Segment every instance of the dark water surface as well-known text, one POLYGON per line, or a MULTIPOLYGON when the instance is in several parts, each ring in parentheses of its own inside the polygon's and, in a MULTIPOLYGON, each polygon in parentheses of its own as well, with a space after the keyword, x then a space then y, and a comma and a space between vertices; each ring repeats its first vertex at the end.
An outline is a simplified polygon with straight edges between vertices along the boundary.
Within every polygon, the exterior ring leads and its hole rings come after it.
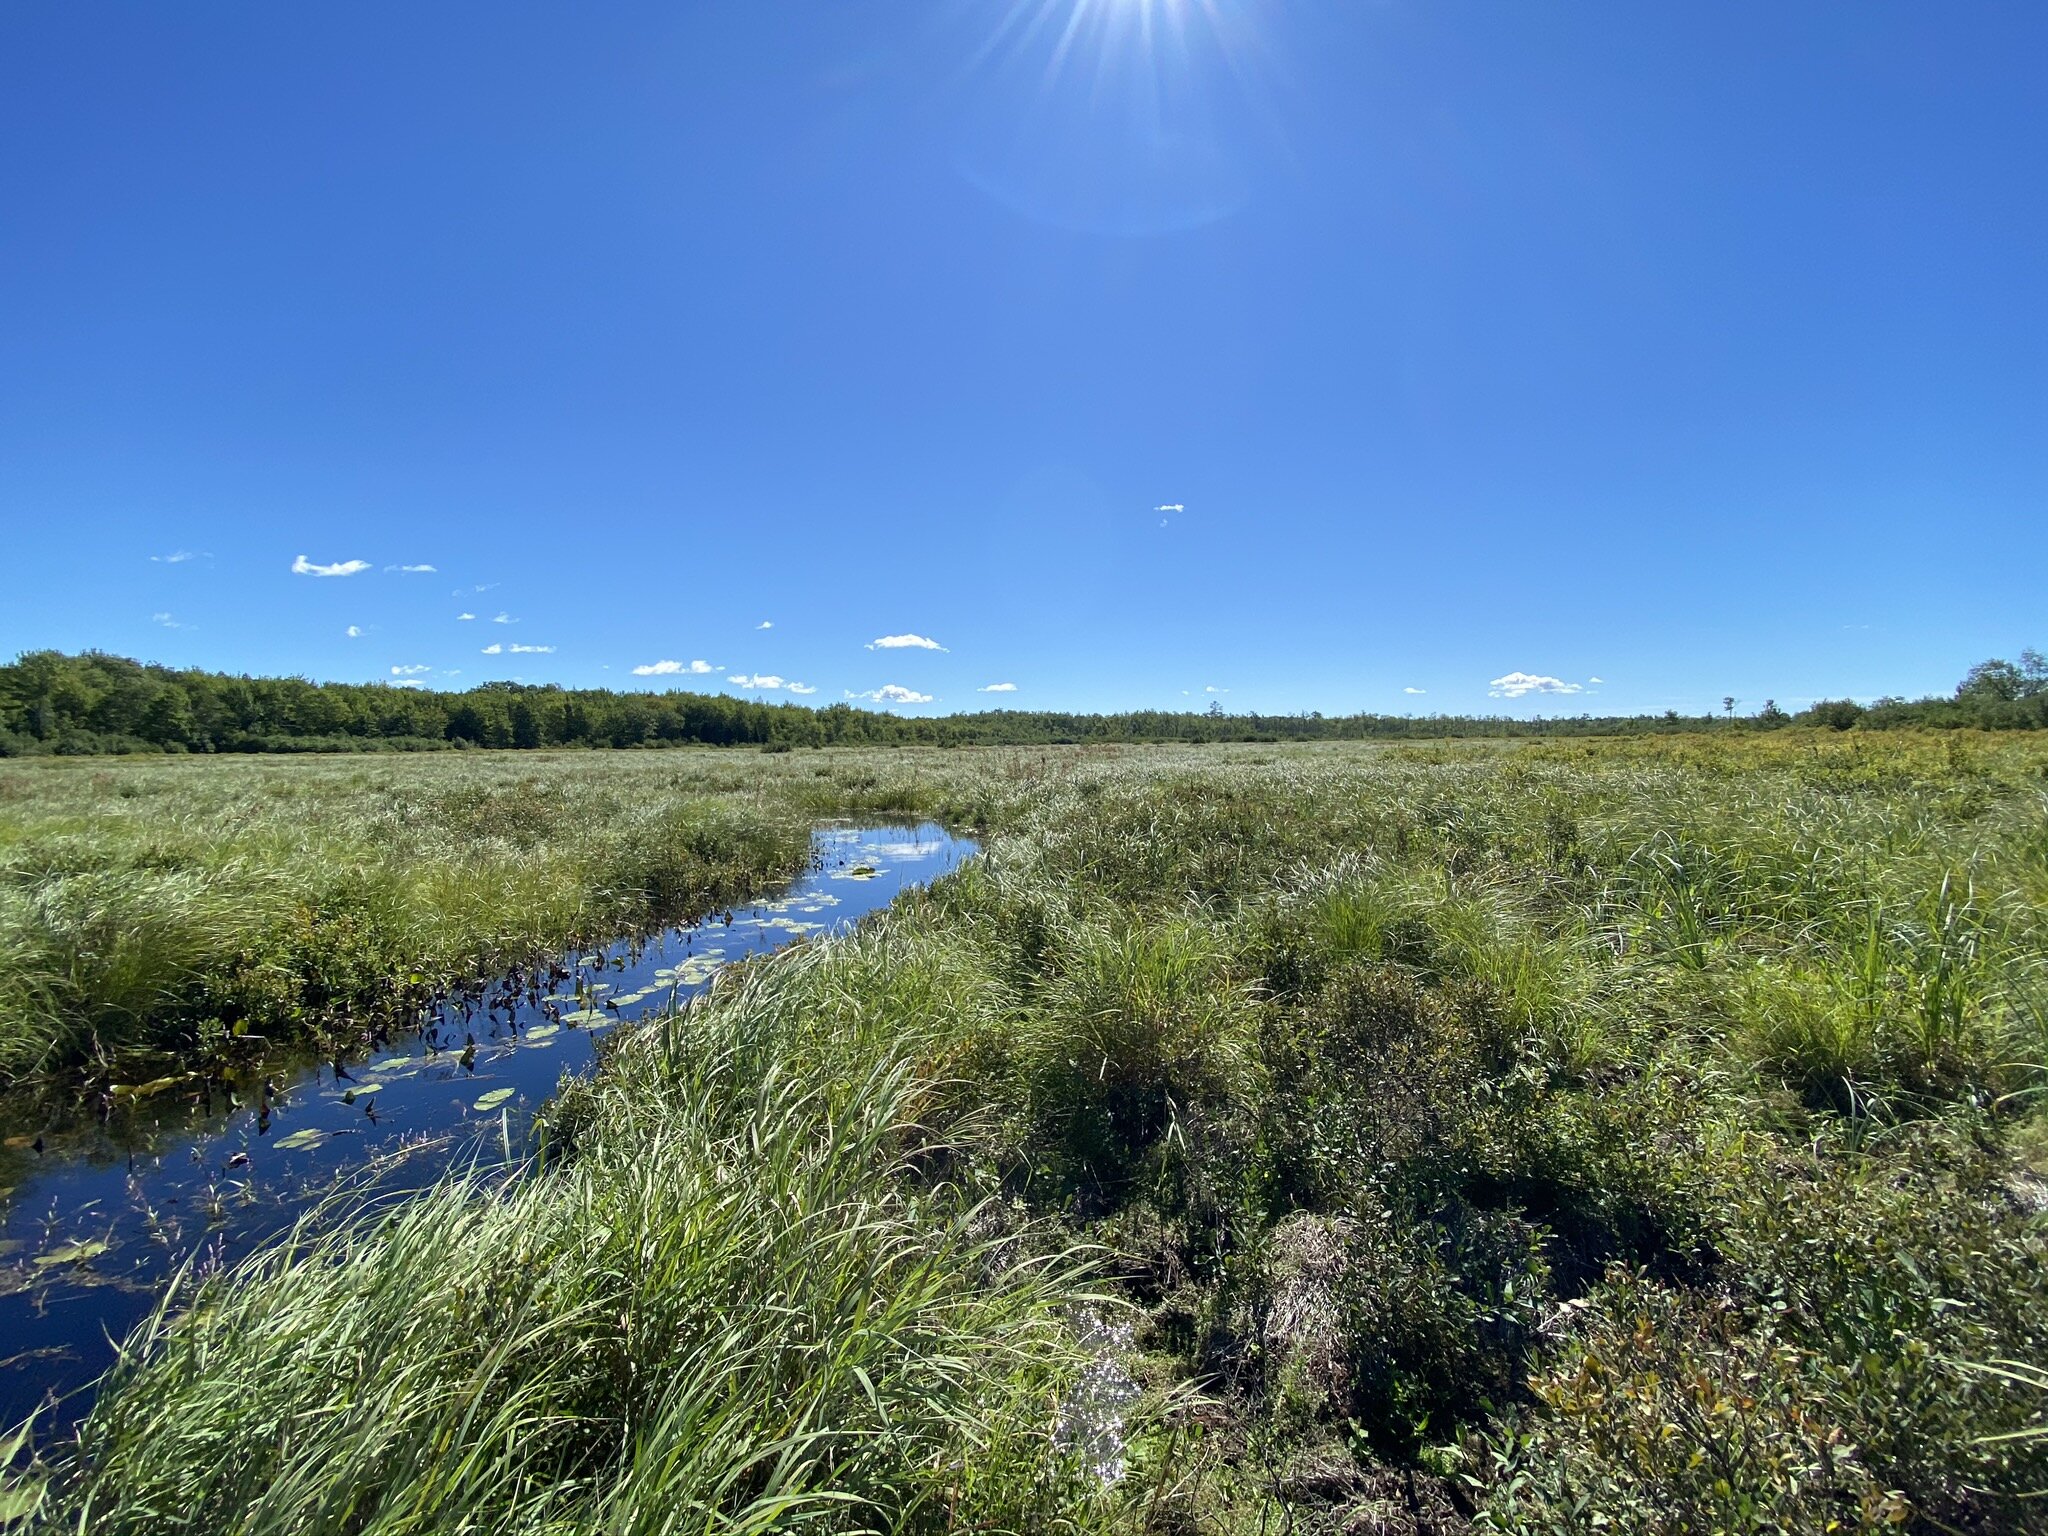
POLYGON ((337 1185, 376 1162, 385 1187, 419 1187, 452 1164, 522 1156, 534 1114, 565 1074, 587 1072, 603 1032, 705 990, 719 968, 811 935, 832 933, 958 865, 976 846, 930 823, 914 826, 823 826, 813 835, 816 865, 781 895, 644 939, 562 957, 567 979, 491 987, 468 1009, 451 1001, 424 1027, 375 1054, 274 1076, 275 1094, 204 1118, 188 1105, 167 1106, 154 1124, 145 1109, 128 1113, 121 1138, 9 1149, 0 1168, 0 1199, 0 1433, 44 1405, 38 1436, 66 1428, 89 1407, 91 1385, 113 1361, 116 1343, 152 1308, 168 1275, 187 1261, 207 1267, 235 1260, 284 1228, 337 1185))

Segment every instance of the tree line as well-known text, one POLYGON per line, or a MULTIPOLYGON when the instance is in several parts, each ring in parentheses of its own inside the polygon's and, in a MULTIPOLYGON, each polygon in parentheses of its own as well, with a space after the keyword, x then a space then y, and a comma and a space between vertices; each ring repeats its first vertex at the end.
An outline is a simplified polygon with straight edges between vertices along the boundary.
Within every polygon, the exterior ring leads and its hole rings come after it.
POLYGON ((1808 725, 1838 729, 1937 728, 2048 729, 2048 660, 2028 649, 2016 663, 1993 659, 1973 666, 1952 695, 1920 699, 1826 700, 1794 715, 1769 702, 1752 714, 1693 715, 1510 717, 1226 713, 1218 704, 1201 713, 1142 710, 1113 714, 996 710, 931 718, 909 718, 837 703, 819 707, 680 691, 656 693, 490 682, 461 692, 225 674, 147 664, 105 653, 29 652, 0 669, 0 756, 145 752, 275 752, 574 747, 613 749, 695 744, 783 749, 843 744, 932 745, 1321 740, 1645 734, 1808 725))

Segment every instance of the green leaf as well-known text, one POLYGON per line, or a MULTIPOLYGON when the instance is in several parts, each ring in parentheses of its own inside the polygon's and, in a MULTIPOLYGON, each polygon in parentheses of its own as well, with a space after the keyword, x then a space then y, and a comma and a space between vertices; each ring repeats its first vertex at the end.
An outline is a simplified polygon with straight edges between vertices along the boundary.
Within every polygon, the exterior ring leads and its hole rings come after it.
POLYGON ((479 1111, 487 1111, 501 1106, 513 1097, 515 1090, 509 1087, 489 1091, 480 1096, 472 1107, 479 1111))
POLYGON ((43 1500, 43 1484, 39 1481, 16 1481, 9 1479, 0 1488, 0 1524, 26 1520, 41 1507, 43 1500))
POLYGON ((275 1145, 284 1149, 303 1150, 318 1147, 328 1138, 328 1133, 312 1128, 302 1128, 279 1138, 275 1145))
POLYGON ((83 1263, 106 1252, 109 1245, 100 1239, 65 1243, 36 1258, 34 1262, 37 1267, 49 1267, 64 1264, 83 1263))

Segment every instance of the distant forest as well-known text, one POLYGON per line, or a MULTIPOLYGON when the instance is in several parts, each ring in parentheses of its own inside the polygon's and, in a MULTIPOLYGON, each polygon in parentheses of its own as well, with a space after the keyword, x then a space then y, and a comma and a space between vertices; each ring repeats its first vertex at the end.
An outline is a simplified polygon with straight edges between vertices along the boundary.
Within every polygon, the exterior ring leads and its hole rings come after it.
POLYGON ((1970 669, 1951 697, 1821 702, 1793 715, 1771 701, 1740 715, 1732 698, 1720 714, 1546 717, 1268 714, 1146 711, 1106 714, 1003 710, 914 719, 837 703, 816 708, 686 692, 641 692, 490 682, 461 692, 231 675, 156 666, 102 653, 31 652, 0 669, 0 756, 168 752, 280 752, 575 747, 611 749, 696 744, 780 749, 838 744, 929 745, 1403 739, 1644 734, 1814 726, 1843 730, 1920 728, 2048 729, 2048 660, 2028 649, 2017 663, 1991 659, 1970 669))

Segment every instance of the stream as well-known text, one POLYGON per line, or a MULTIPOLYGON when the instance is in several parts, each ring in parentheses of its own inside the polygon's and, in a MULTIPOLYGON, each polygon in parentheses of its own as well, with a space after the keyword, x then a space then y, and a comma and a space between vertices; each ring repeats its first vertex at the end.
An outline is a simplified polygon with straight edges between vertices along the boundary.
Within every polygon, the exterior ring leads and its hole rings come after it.
POLYGON ((910 887, 947 873, 977 847, 935 825, 834 825, 815 830, 812 868, 778 895, 655 934, 563 956, 558 968, 484 987, 470 1004, 453 998, 378 1053, 276 1073, 256 1101, 200 1116, 188 1105, 168 1105, 154 1123, 145 1104, 126 1112, 119 1136, 43 1146, 40 1138, 15 1137, 0 1160, 0 1435, 39 1409, 37 1439, 65 1432, 89 1409, 94 1384, 115 1359, 116 1344, 154 1307, 167 1277, 188 1262, 209 1268, 234 1262, 286 1228, 344 1181, 359 1180, 373 1163, 380 1190, 422 1187, 455 1163, 507 1161, 526 1154, 533 1117, 565 1075, 588 1072, 603 1033, 704 991, 723 966, 778 949, 802 937, 840 932, 910 887))

